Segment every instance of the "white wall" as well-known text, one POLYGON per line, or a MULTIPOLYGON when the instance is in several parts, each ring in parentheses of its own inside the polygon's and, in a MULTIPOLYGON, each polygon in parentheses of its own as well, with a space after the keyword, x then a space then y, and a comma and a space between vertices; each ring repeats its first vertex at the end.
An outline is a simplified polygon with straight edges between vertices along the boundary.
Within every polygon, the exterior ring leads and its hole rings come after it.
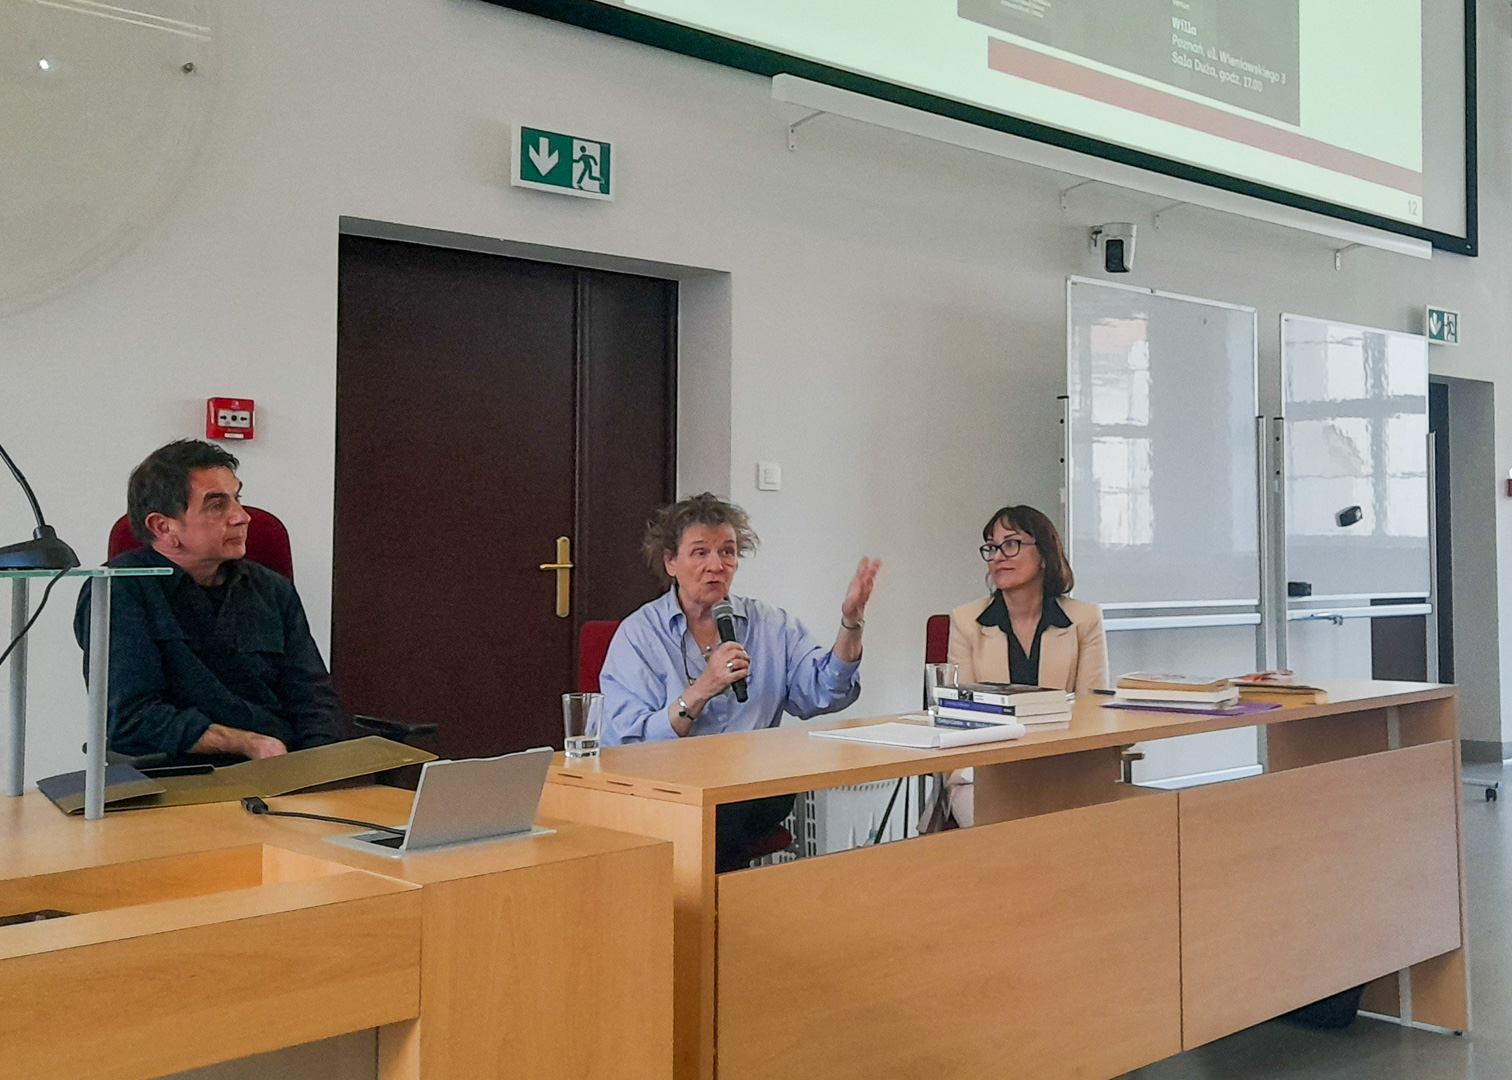
MULTIPOLYGON (((731 443, 701 448, 711 461, 728 454, 731 493, 750 508, 765 544, 742 572, 739 588, 794 609, 823 636, 832 632, 845 581, 860 554, 882 556, 886 569, 869 621, 862 712, 916 705, 924 618, 979 594, 982 567, 973 550, 982 517, 1007 500, 1054 507, 1058 487, 1056 394, 1064 388, 1064 276, 1095 271, 1084 251, 1086 226, 1104 220, 1148 221, 1153 201, 1093 186, 1074 193, 1069 215, 1057 208, 1064 177, 826 116, 804 127, 799 153, 787 152, 784 127, 802 112, 772 103, 765 80, 466 0, 228 1, 215 6, 221 21, 219 100, 205 155, 169 216, 122 262, 62 298, 0 321, 0 433, 85 561, 99 561, 130 465, 166 438, 197 432, 203 398, 220 393, 258 399, 259 437, 243 454, 248 498, 276 509, 292 527, 301 590, 323 643, 329 616, 337 233, 342 214, 729 272, 731 443), (613 204, 563 199, 506 185, 510 122, 615 138, 620 195, 613 204), (754 491, 755 460, 782 462, 784 490, 754 491)), ((1340 273, 1322 240, 1185 208, 1142 230, 1134 282, 1259 307, 1263 369, 1274 379, 1282 310, 1413 331, 1425 301, 1462 310, 1464 346, 1434 357, 1444 373, 1497 380, 1512 327, 1505 260, 1439 257, 1429 264, 1372 251, 1350 251, 1340 273)), ((70 584, 39 626, 34 646, 31 777, 76 765, 84 697, 66 618, 75 590, 70 584)), ((1488 4, 1482 13, 1483 237, 1494 254, 1509 240, 1508 10, 1488 4)), ((1512 462, 1512 392, 1497 395, 1497 462, 1512 462)), ((4 535, 24 536, 24 504, 0 483, 4 535)), ((1498 552, 1512 555, 1512 501, 1497 503, 1498 552)), ((700 449, 684 438, 684 476, 704 475, 686 458, 700 449)), ((1504 618, 1500 664, 1512 657, 1504 618)))

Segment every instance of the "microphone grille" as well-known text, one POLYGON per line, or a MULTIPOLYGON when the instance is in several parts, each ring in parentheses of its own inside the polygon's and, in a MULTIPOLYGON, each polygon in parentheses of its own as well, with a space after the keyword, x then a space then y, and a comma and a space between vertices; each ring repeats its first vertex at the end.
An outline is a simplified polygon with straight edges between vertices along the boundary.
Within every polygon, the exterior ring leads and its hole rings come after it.
POLYGON ((733 609, 728 599, 722 599, 715 603, 711 609, 711 614, 716 621, 723 619, 733 619, 733 609))

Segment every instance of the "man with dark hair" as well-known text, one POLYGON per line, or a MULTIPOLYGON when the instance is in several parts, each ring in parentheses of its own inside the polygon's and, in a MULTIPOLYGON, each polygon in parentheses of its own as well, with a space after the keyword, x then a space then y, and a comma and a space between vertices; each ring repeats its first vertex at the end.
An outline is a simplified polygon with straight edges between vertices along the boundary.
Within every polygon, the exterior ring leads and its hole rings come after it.
MULTIPOLYGON (((111 749, 134 756, 158 753, 230 754, 259 759, 339 740, 339 704, 292 582, 274 571, 245 559, 249 516, 241 506, 237 459, 222 448, 198 440, 180 440, 159 448, 134 469, 128 483, 128 516, 134 534, 145 547, 118 555, 108 566, 172 566, 172 575, 117 580, 112 589, 108 732, 111 749)), ((88 659, 90 584, 86 582, 76 607, 75 634, 88 659)))

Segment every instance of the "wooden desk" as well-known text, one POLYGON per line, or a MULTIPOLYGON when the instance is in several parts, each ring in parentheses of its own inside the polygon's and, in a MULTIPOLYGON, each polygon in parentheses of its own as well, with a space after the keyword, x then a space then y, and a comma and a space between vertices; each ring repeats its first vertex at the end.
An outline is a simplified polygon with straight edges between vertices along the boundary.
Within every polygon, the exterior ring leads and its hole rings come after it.
POLYGON ((924 752, 809 738, 814 725, 607 749, 595 761, 554 764, 542 810, 556 817, 662 837, 674 844, 677 1077, 684 1080, 754 1080, 771 1076, 1109 1078, 1370 980, 1368 1008, 1398 1016, 1398 972, 1406 971, 1412 1019, 1461 1031, 1468 1025, 1458 747, 1452 688, 1409 683, 1329 683, 1330 702, 1229 718, 1108 709, 1100 696, 1083 697, 1068 728, 1035 732, 1016 742, 924 752), (722 803, 968 767, 976 769, 975 828, 717 876, 714 870, 714 810, 722 803), (1119 751, 1134 742, 1261 724, 1269 765, 1264 775, 1178 792, 1135 787, 1120 782, 1119 751))
MULTIPOLYGON (((0 1079, 70 1074, 109 1080, 138 1080, 368 1028, 379 1028, 378 1075, 387 1080, 514 1077, 667 1079, 671 1070, 671 852, 667 843, 576 824, 545 821, 555 835, 487 843, 395 860, 344 849, 321 839, 348 826, 248 815, 236 803, 121 813, 93 823, 63 816, 37 792, 0 802, 0 914, 54 906, 81 915, 0 930, 0 1079)), ((373 787, 274 800, 274 806, 394 824, 407 819, 411 792, 373 787)))

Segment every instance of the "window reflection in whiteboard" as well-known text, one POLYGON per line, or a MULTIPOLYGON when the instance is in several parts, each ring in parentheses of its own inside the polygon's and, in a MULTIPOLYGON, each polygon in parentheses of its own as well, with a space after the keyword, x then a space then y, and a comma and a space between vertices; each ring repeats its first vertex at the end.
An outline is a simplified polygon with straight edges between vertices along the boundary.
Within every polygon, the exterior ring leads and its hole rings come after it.
MULTIPOLYGON (((1367 368, 1367 354, 1373 351, 1368 346, 1362 349, 1362 336, 1355 328, 1330 325, 1328 329, 1328 339, 1326 350, 1324 400, 1339 402, 1366 398, 1370 394, 1367 368)), ((1368 339, 1376 339, 1378 335, 1364 335, 1368 339)))
POLYGON ((1424 537, 1428 536, 1428 493, 1426 476, 1408 477, 1394 476, 1387 479, 1386 533, 1391 536, 1424 537))
POLYGON ((1293 421, 1287 446, 1287 473, 1290 480, 1289 532, 1304 535, 1333 535, 1340 531, 1334 515, 1343 507, 1359 505, 1363 514, 1362 520, 1347 531, 1350 536, 1366 537, 1377 531, 1370 421, 1361 417, 1338 417, 1326 420, 1293 421))
MULTIPOLYGON (((1422 342, 1411 337, 1394 335, 1386 338, 1386 388, 1389 395, 1396 397, 1426 398, 1428 391, 1428 371, 1424 359, 1422 342)), ((1415 401, 1412 406, 1413 412, 1418 409, 1415 401)))
POLYGON ((1154 517, 1151 493, 1151 438, 1097 437, 1092 442, 1092 473, 1096 485, 1097 535, 1100 544, 1107 547, 1149 546, 1154 540, 1154 517))
POLYGON ((1143 318, 1129 319, 1104 319, 1089 328, 1092 373, 1091 420, 1094 425, 1123 425, 1148 426, 1150 422, 1150 351, 1147 320, 1143 318))

